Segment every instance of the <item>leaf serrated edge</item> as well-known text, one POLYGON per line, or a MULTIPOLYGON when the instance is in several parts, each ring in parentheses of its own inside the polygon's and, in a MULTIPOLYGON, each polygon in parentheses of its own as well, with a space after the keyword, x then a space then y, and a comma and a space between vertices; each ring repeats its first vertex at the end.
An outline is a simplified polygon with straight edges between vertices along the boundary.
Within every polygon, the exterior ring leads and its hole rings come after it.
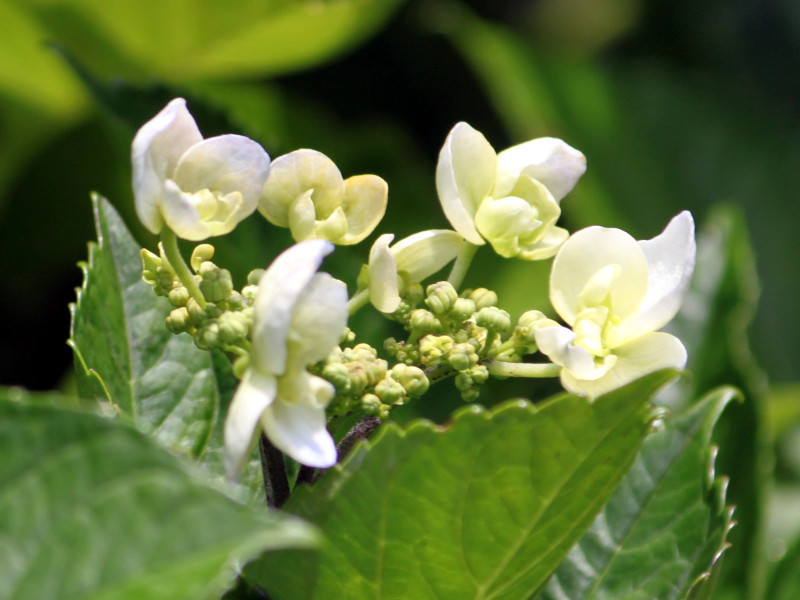
POLYGON ((715 395, 719 395, 713 407, 708 414, 703 425, 703 433, 705 441, 708 446, 706 453, 706 464, 704 484, 712 515, 722 519, 723 527, 719 546, 715 552, 709 564, 688 586, 683 596, 684 600, 694 600, 702 590, 703 584, 711 581, 716 572, 715 568, 727 549, 731 548, 731 543, 727 541, 729 533, 737 523, 733 518, 735 506, 726 506, 726 498, 727 490, 730 479, 727 475, 716 476, 716 460, 719 450, 718 446, 710 444, 713 430, 722 413, 730 402, 735 400, 741 403, 745 400, 742 392, 733 386, 725 386, 711 391, 705 398, 715 395))

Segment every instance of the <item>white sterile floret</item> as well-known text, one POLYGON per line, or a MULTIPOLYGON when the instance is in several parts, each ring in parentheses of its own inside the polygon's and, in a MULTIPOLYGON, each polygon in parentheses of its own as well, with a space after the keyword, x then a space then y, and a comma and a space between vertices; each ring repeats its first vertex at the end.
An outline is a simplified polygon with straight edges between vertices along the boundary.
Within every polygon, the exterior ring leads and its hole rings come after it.
POLYGON ((696 251, 693 219, 689 212, 684 211, 672 219, 663 232, 651 240, 637 241, 622 230, 595 226, 576 232, 562 247, 554 259, 550 279, 550 299, 554 308, 571 329, 548 319, 540 321, 535 325, 535 339, 540 350, 561 367, 561 382, 569 392, 594 398, 661 368, 682 368, 686 363, 686 350, 679 339, 667 333, 657 331, 666 325, 679 310, 694 268, 696 251))
POLYGON ((394 312, 399 306, 401 300, 400 293, 404 284, 418 283, 438 271, 457 257, 464 243, 463 237, 457 232, 450 230, 427 230, 412 235, 391 246, 394 234, 385 234, 378 237, 370 250, 368 265, 370 300, 378 310, 388 313, 394 312))
POLYGON ((182 98, 175 98, 157 115, 140 128, 132 143, 133 188, 137 213, 144 226, 157 235, 165 225, 181 238, 196 241, 229 233, 240 222, 255 211, 270 165, 269 156, 259 144, 245 136, 230 134, 204 139, 182 98))
POLYGON ((295 241, 314 239, 325 239, 340 245, 357 244, 371 233, 383 217, 387 206, 388 186, 384 180, 374 175, 357 175, 344 180, 334 161, 316 150, 301 149, 279 157, 273 161, 271 173, 264 186, 258 209, 272 224, 289 228, 295 241))
POLYGON ((436 175, 437 191, 445 214, 454 228, 470 243, 481 245, 489 241, 500 256, 534 260, 552 257, 568 236, 567 231, 554 225, 561 213, 559 202, 574 186, 587 167, 584 155, 561 140, 553 138, 540 138, 511 147, 497 154, 482 134, 462 121, 451 130, 440 152, 436 175))
POLYGON ((335 388, 328 381, 306 371, 308 366, 325 358, 338 343, 346 327, 348 298, 345 284, 317 270, 323 258, 333 250, 332 243, 322 240, 311 240, 294 245, 277 257, 260 279, 254 306, 254 322, 249 365, 234 396, 225 422, 224 435, 228 473, 233 475, 240 470, 259 431, 263 431, 273 445, 300 463, 311 467, 326 468, 334 465, 338 457, 335 444, 326 427, 326 407, 335 394, 335 388))

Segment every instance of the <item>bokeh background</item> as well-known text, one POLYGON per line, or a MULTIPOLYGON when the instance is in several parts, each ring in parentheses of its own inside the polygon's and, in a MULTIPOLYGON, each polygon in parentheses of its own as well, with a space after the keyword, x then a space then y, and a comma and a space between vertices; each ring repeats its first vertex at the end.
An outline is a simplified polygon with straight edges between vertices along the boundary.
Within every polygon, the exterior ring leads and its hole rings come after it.
MULTIPOLYGON (((71 389, 68 306, 82 277, 78 267, 94 234, 89 193, 94 190, 110 199, 143 244, 154 249, 155 241, 135 220, 130 185, 129 144, 136 129, 174 96, 185 96, 205 135, 239 131, 261 142, 273 157, 306 146, 332 156, 345 175, 376 172, 390 183, 390 208, 377 233, 405 234, 446 224, 436 200, 433 175, 439 148, 452 125, 463 119, 484 133, 497 149, 541 135, 561 137, 587 154, 589 172, 563 203, 565 225, 572 230, 591 224, 623 227, 639 239, 653 237, 678 210, 689 209, 701 225, 723 213, 746 231, 737 242, 743 261, 756 269, 735 271, 742 297, 727 326, 749 331, 737 341, 754 371, 762 423, 751 423, 768 452, 759 460, 778 483, 761 513, 784 515, 743 542, 762 562, 721 597, 760 597, 772 562, 782 557, 791 539, 772 532, 800 527, 800 388, 797 383, 800 352, 800 201, 800 3, 793 0, 307 0, 245 0, 235 3, 197 0, 0 0, 0 253, 3 269, 0 295, 0 383, 38 390, 71 389)), ((481 253, 469 279, 497 290, 505 304, 518 311, 546 300, 547 265, 518 264, 481 253)), ((289 237, 255 218, 217 246, 222 260, 240 279, 255 263, 265 265, 289 237)), ((368 249, 338 258, 340 269, 354 276, 368 249)), ((364 315, 362 325, 383 334, 380 323, 364 315)))

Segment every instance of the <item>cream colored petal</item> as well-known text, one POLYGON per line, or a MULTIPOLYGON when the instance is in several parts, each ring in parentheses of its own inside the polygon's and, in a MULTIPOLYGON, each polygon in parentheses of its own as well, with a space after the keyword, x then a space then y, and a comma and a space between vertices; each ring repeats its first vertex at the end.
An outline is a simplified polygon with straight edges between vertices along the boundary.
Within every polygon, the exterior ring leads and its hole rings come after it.
POLYGON ((261 417, 264 412, 274 401, 277 393, 277 379, 271 375, 247 370, 232 399, 224 425, 224 436, 226 471, 229 477, 233 477, 239 473, 250 453, 251 448, 258 432, 261 417))
POLYGON ((481 245, 485 243, 478 232, 473 221, 476 212, 483 199, 491 193, 495 181, 497 158, 493 149, 483 135, 464 122, 460 122, 451 130, 441 150, 436 171, 436 187, 444 213, 456 231, 473 244, 481 245))
POLYGON ((160 210, 163 218, 168 227, 180 238, 192 241, 200 241, 206 239, 212 235, 212 230, 208 223, 202 219, 196 204, 198 200, 191 194, 184 192, 171 180, 166 180, 163 187, 163 193, 160 210))
POLYGON ((323 360, 339 342, 347 324, 348 312, 348 295, 346 285, 326 273, 316 273, 297 299, 292 315, 288 338, 289 350, 293 361, 303 366, 323 360))
POLYGON ((648 266, 648 281, 647 292, 642 302, 638 313, 621 324, 617 332, 621 339, 630 339, 642 333, 658 330, 668 323, 677 313, 684 299, 694 268, 696 256, 695 229, 691 213, 684 211, 672 219, 663 232, 652 239, 638 242, 646 257, 648 266))
POLYGON ((316 221, 315 228, 315 237, 328 240, 336 244, 346 244, 342 240, 346 238, 348 233, 348 219, 342 207, 338 207, 329 215, 327 219, 316 221))
POLYGON ((263 187, 262 194, 258 204, 259 211, 273 224, 284 227, 289 226, 288 210, 297 197, 311 190, 317 220, 326 219, 343 201, 345 188, 341 173, 333 161, 323 154, 314 150, 302 149, 276 158, 272 163, 269 177, 263 187))
POLYGON ((316 215, 314 203, 311 197, 312 191, 310 190, 301 194, 292 202, 289 208, 287 225, 294 240, 299 242, 316 238, 316 215))
POLYGON ((488 199, 481 204, 475 216, 475 223, 482 236, 487 240, 493 243, 502 240, 507 240, 535 230, 541 227, 542 223, 537 217, 537 211, 524 199, 512 196, 498 199, 488 199))
POLYGON ((224 194, 239 192, 242 196, 242 202, 235 216, 237 223, 244 219, 255 211, 264 183, 269 175, 270 165, 269 156, 259 144, 244 136, 231 134, 209 138, 190 147, 181 157, 175 169, 173 178, 182 190, 193 192, 205 189, 224 194))
POLYGON ((347 233, 335 243, 342 245, 349 245, 358 243, 368 236, 375 228, 384 216, 387 204, 388 192, 388 186, 382 178, 374 175, 361 175, 348 178, 345 182, 345 192, 342 207, 347 218, 347 233))
POLYGON ((548 259, 556 255, 560 248, 569 237, 569 232, 565 229, 558 227, 551 226, 546 228, 546 234, 532 243, 526 243, 523 237, 520 241, 520 247, 518 257, 525 260, 541 260, 548 259))
POLYGON ((266 409, 261 418, 261 424, 269 440, 280 450, 301 464, 317 468, 328 468, 334 465, 337 459, 337 451, 332 437, 326 427, 326 416, 324 407, 320 407, 319 396, 333 395, 334 391, 332 385, 318 377, 309 375, 308 388, 306 394, 312 397, 293 398, 286 402, 280 398, 266 409))
POLYGON ((610 361, 598 362, 593 355, 584 348, 573 344, 577 334, 567 328, 560 326, 554 321, 545 319, 538 322, 534 327, 534 335, 539 350, 549 358, 552 362, 561 366, 573 376, 582 380, 595 380, 602 377, 607 373, 610 361))
POLYGON ((576 232, 562 245, 553 262, 550 279, 550 297, 553 307, 568 324, 574 325, 578 310, 578 299, 585 286, 598 271, 610 265, 619 265, 620 273, 610 288, 611 311, 615 317, 625 318, 636 312, 646 292, 648 275, 646 258, 636 241, 627 233, 618 229, 594 226, 576 232))
POLYGON ((287 343, 294 310, 299 298, 314 276, 324 257, 334 250, 334 246, 326 240, 310 240, 295 244, 278 256, 261 277, 254 305, 253 345, 250 358, 260 371, 281 375, 286 369, 288 353, 287 343))
POLYGON ((457 231, 447 230, 426 230, 412 235, 394 244, 391 249, 397 263, 397 269, 406 272, 410 282, 418 283, 437 272, 458 256, 464 245, 464 239, 457 231))
POLYGON ((144 225, 153 233, 159 233, 163 223, 159 208, 163 192, 162 185, 165 180, 172 177, 172 172, 181 156, 188 148, 202 140, 202 136, 194 120, 186 108, 186 101, 181 98, 175 98, 163 110, 139 129, 132 143, 131 154, 133 177, 133 189, 137 214, 144 225))
POLYGON ((561 200, 574 186, 586 169, 586 159, 583 154, 559 139, 546 137, 536 139, 508 148, 498 154, 497 181, 494 192, 495 196, 507 195, 514 186, 517 179, 524 174, 537 180, 546 186, 556 201, 561 200))
POLYGON ((616 349, 616 362, 604 377, 591 381, 577 379, 574 373, 562 373, 562 382, 568 391, 593 398, 608 393, 652 372, 667 368, 681 369, 686 365, 687 356, 685 348, 678 338, 664 332, 657 332, 644 335, 616 349))
POLYGON ((394 234, 383 234, 377 238, 370 250, 368 266, 370 300, 377 310, 387 313, 391 313, 398 309, 401 300, 399 295, 398 270, 396 259, 389 246, 394 238, 394 234))

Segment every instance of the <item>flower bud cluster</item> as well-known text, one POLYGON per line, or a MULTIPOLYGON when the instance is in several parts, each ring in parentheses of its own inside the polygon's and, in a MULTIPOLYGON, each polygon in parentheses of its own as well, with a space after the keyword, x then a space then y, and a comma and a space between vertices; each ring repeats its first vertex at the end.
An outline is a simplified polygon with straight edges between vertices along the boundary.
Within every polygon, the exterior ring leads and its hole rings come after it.
POLYGON ((315 372, 333 384, 336 389, 336 397, 329 407, 329 413, 336 415, 343 415, 353 411, 359 411, 385 418, 393 406, 398 406, 425 393, 429 386, 429 381, 423 370, 415 366, 399 363, 390 368, 387 361, 378 357, 377 350, 365 343, 360 343, 350 348, 336 347, 326 360, 312 368, 315 372))
POLYGON ((197 346, 202 349, 220 349, 246 356, 253 323, 253 303, 261 270, 254 271, 248 277, 248 284, 240 292, 235 290, 230 272, 213 263, 214 248, 209 244, 199 244, 192 253, 190 263, 194 272, 193 276, 202 295, 203 303, 199 302, 180 281, 160 247, 160 256, 142 249, 143 280, 152 285, 156 294, 166 296, 173 308, 166 318, 166 328, 175 334, 187 333, 193 337, 197 346))

